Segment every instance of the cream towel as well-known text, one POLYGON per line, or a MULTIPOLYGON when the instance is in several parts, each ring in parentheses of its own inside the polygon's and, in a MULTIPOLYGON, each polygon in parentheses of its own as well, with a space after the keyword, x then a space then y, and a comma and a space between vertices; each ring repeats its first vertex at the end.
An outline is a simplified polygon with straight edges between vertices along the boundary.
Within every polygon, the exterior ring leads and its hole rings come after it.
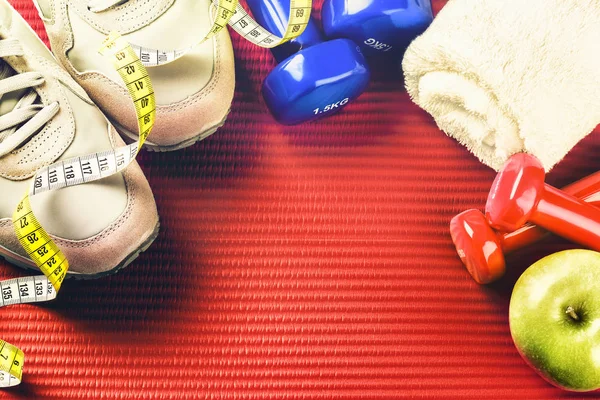
POLYGON ((413 100, 432 115, 441 129, 467 147, 484 163, 498 170, 509 156, 518 152, 527 152, 539 158, 548 171, 600 122, 600 0, 449 0, 426 32, 415 40, 407 50, 403 63, 406 87, 413 100))

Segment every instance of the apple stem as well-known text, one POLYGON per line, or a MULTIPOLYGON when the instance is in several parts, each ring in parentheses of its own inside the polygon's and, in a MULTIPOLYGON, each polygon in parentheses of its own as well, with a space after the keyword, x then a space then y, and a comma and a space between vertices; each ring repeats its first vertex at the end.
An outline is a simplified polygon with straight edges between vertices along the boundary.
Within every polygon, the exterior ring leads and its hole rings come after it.
POLYGON ((579 317, 575 311, 575 310, 572 306, 568 306, 566 310, 566 312, 573 320, 578 321, 579 321, 580 318, 579 317))

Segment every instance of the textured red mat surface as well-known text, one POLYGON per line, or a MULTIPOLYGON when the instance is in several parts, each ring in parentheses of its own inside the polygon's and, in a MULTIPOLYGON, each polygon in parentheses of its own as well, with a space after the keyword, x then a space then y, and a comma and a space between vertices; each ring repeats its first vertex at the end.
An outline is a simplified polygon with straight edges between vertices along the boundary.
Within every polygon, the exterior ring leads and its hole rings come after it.
MULTIPOLYGON (((510 260, 512 272, 498 284, 486 288, 473 283, 455 255, 448 233, 449 218, 466 208, 483 206, 494 174, 437 129, 429 116, 409 101, 394 65, 378 73, 368 92, 339 116, 297 127, 275 125, 258 96, 260 83, 273 64, 268 52, 243 42, 233 33, 237 59, 237 92, 229 121, 214 137, 179 153, 141 154, 140 161, 154 190, 162 220, 162 231, 155 245, 126 270, 113 277, 91 282, 68 281, 56 302, 43 306, 15 306, 2 309, 0 336, 26 352, 25 382, 16 389, 0 392, 0 399, 50 398, 55 399, 298 399, 495 398, 552 399, 568 395, 548 385, 521 360, 511 341, 507 318, 510 291, 520 271, 541 256, 570 246, 558 238, 510 260)), ((582 142, 550 175, 549 182, 561 185, 599 169, 600 135, 598 131, 582 142)), ((13 3, 41 35, 46 35, 30 0, 20 0, 13 3)), ((24 275, 22 271, 0 261, 0 279, 24 275)), ((446 2, 434 1, 437 11, 446 2)))

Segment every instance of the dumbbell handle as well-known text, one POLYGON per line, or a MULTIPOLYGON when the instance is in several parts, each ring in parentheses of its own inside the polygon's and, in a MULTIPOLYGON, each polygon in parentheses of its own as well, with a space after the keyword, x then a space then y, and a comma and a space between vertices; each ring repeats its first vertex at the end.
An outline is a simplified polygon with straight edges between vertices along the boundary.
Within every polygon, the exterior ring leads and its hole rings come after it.
MULTIPOLYGON (((247 0, 247 4, 257 22, 262 26, 275 35, 281 36, 285 35, 291 6, 291 0, 247 0)), ((323 42, 324 38, 311 16, 303 33, 299 36, 270 50, 277 62, 281 62, 293 54, 301 50, 323 42)))
MULTIPOLYGON (((548 231, 534 224, 528 224, 515 231, 499 235, 504 253, 506 254, 517 250, 537 242, 543 239, 549 235, 548 231)), ((600 172, 596 172, 574 183, 567 186, 562 189, 565 193, 569 194, 595 206, 600 207, 600 172)))
POLYGON ((594 207, 577 198, 551 186, 545 184, 543 193, 540 193, 541 197, 529 217, 530 221, 540 226, 548 229, 560 236, 595 250, 600 250, 600 209, 594 207))

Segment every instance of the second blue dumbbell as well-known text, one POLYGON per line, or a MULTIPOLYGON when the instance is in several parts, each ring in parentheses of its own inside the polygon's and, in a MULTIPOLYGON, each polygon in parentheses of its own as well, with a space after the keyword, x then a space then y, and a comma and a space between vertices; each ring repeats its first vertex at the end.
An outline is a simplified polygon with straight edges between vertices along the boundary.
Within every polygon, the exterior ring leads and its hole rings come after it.
MULTIPOLYGON (((370 71, 362 53, 355 43, 346 39, 325 41, 311 18, 304 32, 297 38, 273 49, 272 52, 279 64, 267 77, 263 83, 262 91, 266 104, 277 121, 287 125, 297 124, 334 113, 355 99, 367 88, 370 76, 370 71)), ((274 34, 280 36, 284 35, 289 16, 290 0, 248 0, 247 2, 257 22, 274 34)))
POLYGON ((322 9, 322 22, 325 33, 328 38, 348 38, 358 44, 367 56, 378 56, 389 55, 393 57, 401 56, 412 40, 425 31, 433 19, 431 0, 325 0, 322 9))

